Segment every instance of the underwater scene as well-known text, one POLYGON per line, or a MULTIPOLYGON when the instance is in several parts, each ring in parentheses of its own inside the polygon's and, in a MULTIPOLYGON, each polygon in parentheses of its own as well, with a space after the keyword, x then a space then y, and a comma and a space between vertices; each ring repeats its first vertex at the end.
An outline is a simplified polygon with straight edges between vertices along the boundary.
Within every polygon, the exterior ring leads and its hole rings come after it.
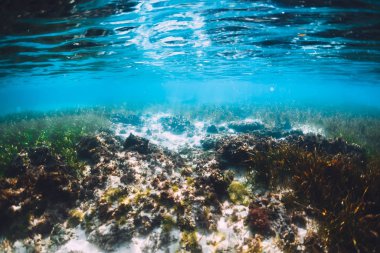
POLYGON ((259 253, 380 252, 380 1, 374 0, 116 0, 1 0, 0 8, 0 252, 33 253, 53 252, 68 253, 153 253, 204 252, 259 253))

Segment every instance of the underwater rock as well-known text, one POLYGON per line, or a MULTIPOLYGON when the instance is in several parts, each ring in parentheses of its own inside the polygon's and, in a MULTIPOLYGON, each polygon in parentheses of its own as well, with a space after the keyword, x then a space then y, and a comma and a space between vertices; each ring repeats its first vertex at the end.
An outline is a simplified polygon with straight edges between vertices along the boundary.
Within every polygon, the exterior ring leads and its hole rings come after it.
POLYGON ((71 239, 73 233, 72 232, 70 229, 67 229, 60 225, 56 224, 52 229, 50 236, 50 248, 54 249, 61 245, 62 245, 67 242, 71 239))
POLYGON ((254 203, 249 204, 249 212, 247 217, 246 220, 250 228, 255 232, 262 234, 266 234, 269 232, 270 228, 270 221, 269 219, 268 210, 262 207, 258 206, 254 203))
POLYGON ((13 177, 24 174, 30 165, 30 160, 26 151, 21 151, 12 161, 10 167, 6 172, 6 176, 13 177))
POLYGON ((181 230, 182 231, 194 231, 196 227, 196 223, 194 217, 188 214, 184 214, 186 215, 180 215, 178 218, 178 226, 181 230))
POLYGON ((142 235, 148 235, 154 228, 158 227, 161 223, 160 219, 158 215, 151 217, 147 215, 138 215, 134 220, 134 224, 138 232, 142 235))
POLYGON ((205 168, 202 172, 201 176, 197 178, 195 183, 197 187, 207 186, 212 188, 214 193, 219 196, 221 197, 226 195, 227 194, 227 190, 234 177, 234 173, 231 171, 226 171, 224 172, 217 168, 216 168, 208 167, 210 168, 205 168))
POLYGON ((129 222, 124 224, 120 226, 114 222, 110 222, 100 226, 95 230, 90 233, 88 237, 89 241, 94 243, 103 249, 107 251, 111 251, 115 249, 120 243, 127 242, 131 239, 134 231, 134 227, 133 223, 129 222))
POLYGON ((31 233, 36 234, 40 234, 45 235, 49 234, 52 230, 54 224, 52 223, 54 220, 55 219, 49 216, 51 215, 45 214, 43 215, 37 219, 34 219, 32 223, 33 224, 30 224, 28 228, 31 233))
POLYGON ((121 144, 120 140, 112 136, 108 132, 103 132, 95 136, 89 136, 83 137, 80 141, 77 146, 77 150, 79 158, 84 159, 93 163, 99 162, 101 157, 106 158, 112 157, 114 153, 118 152, 121 148, 121 144))
POLYGON ((164 117, 160 119, 160 122, 163 127, 165 131, 168 131, 178 135, 185 133, 191 133, 194 128, 194 127, 189 120, 188 120, 183 117, 179 116, 177 117, 164 117))
POLYGON ((265 129, 265 125, 261 123, 257 122, 246 122, 242 121, 244 122, 235 122, 228 124, 228 127, 238 133, 248 133, 260 130, 264 130, 265 129))
POLYGON ((182 251, 189 252, 198 253, 202 253, 202 249, 198 242, 198 238, 196 232, 194 231, 184 231, 181 233, 181 237, 180 244, 182 251))
POLYGON ((121 123, 127 125, 137 126, 141 126, 143 122, 140 116, 133 114, 127 114, 129 115, 121 114, 114 114, 113 116, 112 114, 111 120, 116 123, 121 123))
POLYGON ((217 139, 213 138, 206 138, 200 141, 200 142, 202 146, 203 149, 207 151, 208 150, 210 150, 215 149, 217 141, 217 139))
POLYGON ((339 153, 346 154, 354 154, 363 158, 364 160, 365 154, 363 149, 359 146, 355 144, 349 144, 341 138, 330 140, 320 135, 310 134, 302 136, 292 136, 287 139, 290 143, 296 143, 300 147, 307 151, 312 152, 315 150, 326 153, 331 155, 335 155, 339 153))
POLYGON ((167 206, 172 207, 175 203, 175 199, 173 195, 174 194, 168 191, 162 191, 159 196, 159 199, 162 204, 167 206))
POLYGON ((306 227, 306 213, 299 211, 294 211, 291 216, 291 221, 299 227, 304 228, 306 227))
POLYGON ((325 252, 323 248, 323 244, 320 237, 315 233, 311 232, 313 233, 308 233, 305 238, 303 244, 305 248, 305 252, 312 252, 314 253, 325 252))
POLYGON ((78 198, 81 188, 79 181, 75 175, 75 171, 64 163, 59 156, 53 155, 52 151, 46 147, 38 147, 29 150, 27 153, 22 152, 15 160, 18 164, 20 160, 24 161, 27 165, 24 170, 18 170, 18 177, 13 179, 7 178, 0 179, 0 219, 1 221, 0 230, 6 229, 8 233, 14 232, 12 227, 17 228, 16 224, 24 220, 24 224, 19 224, 23 229, 18 228, 18 232, 12 235, 16 237, 23 237, 28 230, 34 233, 48 234, 52 228, 53 223, 64 219, 67 207, 73 205, 78 198), (34 219, 25 219, 28 217, 34 217, 34 219))
POLYGON ((245 144, 247 143, 242 142, 238 141, 240 142, 233 142, 229 143, 222 147, 219 152, 220 156, 221 165, 223 164, 227 165, 228 164, 233 165, 237 165, 242 164, 249 160, 250 156, 249 151, 250 147, 245 144))
POLYGON ((52 153, 51 149, 50 148, 45 146, 41 146, 41 147, 32 148, 28 150, 28 155, 32 165, 36 166, 43 165, 46 167, 53 167, 57 165, 58 165, 57 159, 56 158, 52 153))
POLYGON ((219 132, 216 126, 214 125, 209 125, 211 126, 207 127, 207 133, 213 134, 217 134, 219 132))
POLYGON ((292 136, 294 137, 303 135, 303 132, 300 130, 285 130, 277 128, 272 128, 274 129, 267 129, 259 131, 255 131, 254 134, 258 136, 265 137, 271 137, 275 139, 286 138, 284 137, 292 136))
MULTIPOLYGON (((261 251, 262 240, 278 240, 280 245, 291 252, 298 247, 313 250, 326 249, 325 245, 318 241, 314 243, 312 239, 303 241, 299 234, 310 230, 308 208, 314 210, 313 219, 319 218, 324 222, 325 216, 321 215, 325 207, 332 215, 336 204, 347 195, 339 192, 349 187, 363 187, 365 181, 357 181, 361 172, 354 171, 361 162, 361 149, 350 148, 345 142, 327 140, 320 137, 311 137, 281 132, 285 139, 265 137, 266 129, 249 134, 230 134, 209 136, 213 147, 206 152, 198 148, 190 148, 175 152, 152 144, 146 139, 131 134, 124 142, 108 133, 85 137, 78 143, 78 155, 87 162, 79 179, 61 157, 54 155, 46 146, 21 152, 13 161, 14 177, 0 179, 0 220, 10 220, 0 225, 7 233, 13 233, 20 227, 25 229, 13 237, 6 234, 6 238, 25 238, 30 235, 34 239, 36 234, 50 235, 49 251, 56 251, 63 244, 69 240, 79 227, 84 230, 89 241, 108 253, 121 245, 143 237, 146 242, 142 249, 148 251, 162 250, 175 243, 180 251, 201 252, 213 247, 217 250, 231 252, 253 248, 261 251), (284 186, 290 188, 291 198, 284 193, 276 194, 270 192, 284 186), (263 181, 267 186, 261 194, 258 187, 263 181), (56 226, 72 228, 60 232, 56 226), (231 243, 228 238, 237 238, 231 243)), ((369 228, 376 235, 378 217, 362 212, 361 208, 367 207, 376 210, 376 205, 369 202, 357 208, 361 226, 369 228)), ((377 188, 371 186, 362 200, 376 196, 377 188)), ((343 214, 336 218, 337 225, 347 220, 343 214)), ((376 243, 374 236, 365 242, 376 243)), ((347 211, 355 212, 356 205, 347 211)), ((358 188, 348 188, 349 192, 358 188)), ((41 244, 38 249, 46 247, 41 244)))
POLYGON ((244 134, 244 135, 221 139, 216 146, 218 156, 218 160, 220 161, 221 168, 225 168, 229 166, 244 166, 250 161, 252 157, 252 153, 256 150, 263 152, 268 149, 272 144, 272 140, 269 138, 259 137, 257 136, 244 134))
POLYGON ((283 131, 288 131, 292 129, 292 126, 290 121, 289 118, 285 118, 285 119, 283 122, 280 117, 277 117, 275 123, 275 128, 283 131))
POLYGON ((100 158, 98 157, 94 157, 95 154, 96 156, 96 149, 98 149, 101 147, 101 143, 99 139, 97 137, 93 136, 89 137, 83 137, 79 143, 78 146, 78 156, 83 159, 97 160, 100 158))
POLYGON ((71 176, 69 176, 63 173, 55 172, 57 173, 41 173, 38 178, 35 184, 35 190, 40 193, 45 197, 50 199, 50 201, 58 202, 62 201, 66 202, 67 201, 72 201, 78 198, 79 194, 80 186, 78 181, 71 176))
POLYGON ((121 182, 127 185, 127 184, 134 183, 136 180, 136 175, 134 171, 132 170, 127 170, 125 175, 124 175, 120 178, 120 182, 121 182))
MULTIPOLYGON (((278 129, 273 129, 269 130, 262 131, 259 133, 255 133, 260 135, 262 136, 265 136, 274 138, 278 139, 284 137, 284 132, 278 129)), ((286 137, 289 134, 285 134, 286 137)))
POLYGON ((83 211, 78 208, 69 211, 69 219, 67 221, 68 226, 71 227, 75 227, 79 225, 79 224, 83 222, 85 215, 83 211))
POLYGON ((211 186, 215 189, 215 193, 220 196, 226 195, 227 189, 233 180, 234 178, 234 172, 229 170, 222 172, 218 170, 213 170, 210 174, 209 178, 208 179, 211 186))
POLYGON ((131 133, 125 141, 124 144, 124 148, 129 151, 136 151, 139 153, 144 154, 148 154, 150 150, 149 149, 149 140, 143 138, 138 136, 136 136, 131 133))

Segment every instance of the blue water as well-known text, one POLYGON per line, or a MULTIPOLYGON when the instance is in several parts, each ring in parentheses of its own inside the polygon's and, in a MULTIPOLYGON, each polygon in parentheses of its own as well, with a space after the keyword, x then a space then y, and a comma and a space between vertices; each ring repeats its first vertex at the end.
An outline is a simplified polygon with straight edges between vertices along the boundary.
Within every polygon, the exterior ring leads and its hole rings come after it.
POLYGON ((53 5, 41 0, 28 4, 20 0, 11 1, 6 0, 1 2, 0 55, 0 114, 34 110, 51 110, 92 106, 123 105, 166 105, 173 107, 184 105, 217 104, 305 104, 380 108, 380 2, 373 0, 311 0, 265 0, 259 1, 237 0, 219 1, 149 0, 145 1, 65 0, 53 5))

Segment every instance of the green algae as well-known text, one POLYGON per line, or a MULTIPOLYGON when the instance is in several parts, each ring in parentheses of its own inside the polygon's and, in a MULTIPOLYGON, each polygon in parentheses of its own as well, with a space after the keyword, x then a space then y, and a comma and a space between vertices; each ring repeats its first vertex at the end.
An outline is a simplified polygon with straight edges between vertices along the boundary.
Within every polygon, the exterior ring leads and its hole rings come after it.
POLYGON ((247 205, 249 204, 250 200, 250 195, 249 191, 245 185, 237 181, 232 181, 227 190, 230 199, 234 204, 247 205))
POLYGON ((162 216, 162 228, 165 232, 169 232, 176 226, 176 222, 174 218, 170 214, 166 214, 162 216))
POLYGON ((195 180, 194 178, 189 176, 190 177, 186 177, 186 182, 189 187, 190 187, 194 186, 195 180))
POLYGON ((196 231, 183 231, 181 234, 180 244, 181 248, 191 252, 202 252, 202 250, 200 248, 196 231))
POLYGON ((179 186, 177 184, 173 184, 171 188, 173 191, 174 192, 178 192, 179 190, 179 186))
POLYGON ((136 204, 140 202, 141 200, 150 196, 151 194, 151 189, 147 188, 147 189, 139 191, 136 193, 132 201, 132 202, 136 204))
POLYGON ((50 148, 54 154, 61 156, 65 161, 68 166, 79 172, 83 168, 84 163, 80 162, 77 156, 76 145, 83 136, 93 134, 102 129, 109 128, 109 122, 103 114, 90 110, 88 111, 52 113, 44 114, 19 114, 10 116, 0 119, 0 175, 6 173, 9 168, 12 161, 16 154, 23 150, 39 146, 45 146, 50 148))
POLYGON ((69 226, 74 227, 78 225, 83 222, 85 218, 85 214, 82 210, 78 209, 73 209, 69 211, 69 215, 68 224, 69 226))

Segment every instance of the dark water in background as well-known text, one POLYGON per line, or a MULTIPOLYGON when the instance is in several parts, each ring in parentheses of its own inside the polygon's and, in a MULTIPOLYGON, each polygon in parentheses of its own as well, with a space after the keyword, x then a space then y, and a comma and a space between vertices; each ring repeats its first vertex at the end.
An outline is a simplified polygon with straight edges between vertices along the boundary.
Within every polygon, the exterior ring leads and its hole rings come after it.
POLYGON ((0 114, 29 110, 48 110, 75 107, 104 105, 137 104, 143 105, 162 104, 170 106, 208 104, 261 104, 266 103, 365 106, 380 108, 380 2, 367 0, 280 0, 246 1, 242 0, 214 1, 151 0, 147 1, 105 1, 65 0, 59 1, 33 0, 2 0, 0 6, 0 114))

